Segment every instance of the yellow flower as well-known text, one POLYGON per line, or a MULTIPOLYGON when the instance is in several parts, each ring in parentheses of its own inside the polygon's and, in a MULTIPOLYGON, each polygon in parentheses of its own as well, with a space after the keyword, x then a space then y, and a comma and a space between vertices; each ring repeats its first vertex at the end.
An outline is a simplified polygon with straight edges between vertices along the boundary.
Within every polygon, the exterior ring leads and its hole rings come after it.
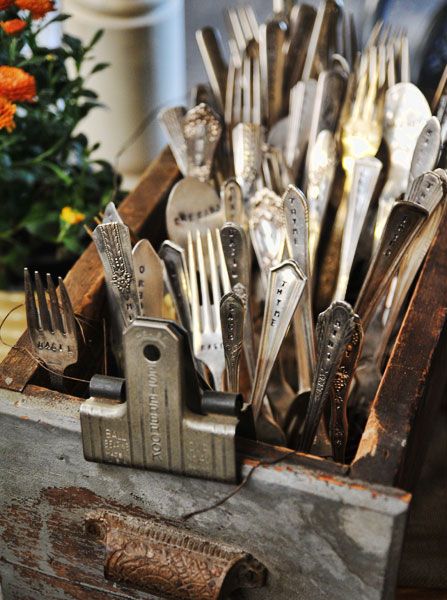
POLYGON ((11 102, 6 98, 0 96, 0 129, 6 128, 7 131, 10 132, 15 128, 14 115, 16 111, 16 105, 11 102))
POLYGON ((51 11, 55 10, 54 4, 53 0, 15 0, 15 3, 20 9, 29 10, 33 19, 38 19, 43 17, 47 13, 51 11))
POLYGON ((19 67, 6 66, 0 66, 0 95, 12 101, 32 101, 36 95, 36 82, 34 77, 19 67))
POLYGON ((60 216, 61 220, 70 225, 73 225, 81 222, 86 219, 84 214, 66 205, 61 211, 60 216))

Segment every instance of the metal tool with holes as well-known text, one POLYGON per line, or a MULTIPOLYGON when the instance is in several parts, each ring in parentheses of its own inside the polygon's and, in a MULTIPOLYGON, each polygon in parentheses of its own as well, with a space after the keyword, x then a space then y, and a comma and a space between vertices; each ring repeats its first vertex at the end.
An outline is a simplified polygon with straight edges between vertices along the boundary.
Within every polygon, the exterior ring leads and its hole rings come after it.
POLYGON ((24 268, 25 301, 28 330, 35 354, 48 368, 51 382, 53 388, 62 391, 64 387, 63 375, 66 368, 78 361, 78 342, 75 317, 69 296, 62 280, 59 276, 59 299, 50 273, 46 275, 47 285, 46 293, 43 286, 40 274, 35 272, 34 285, 28 269, 24 268), (35 296, 37 296, 37 306, 35 296))
MULTIPOLYGON (((122 380, 108 381, 115 378, 101 377, 100 385, 94 384, 95 395, 81 405, 81 423, 84 455, 87 460, 124 465, 225 481, 235 481, 237 477, 235 434, 240 420, 242 400, 238 394, 217 393, 210 390, 203 391, 196 373, 186 332, 174 322, 138 317, 129 326, 123 336, 124 361, 126 385, 125 402, 120 402, 114 392, 114 388, 122 389, 122 380)), ((246 411, 243 418, 250 419, 246 411)))

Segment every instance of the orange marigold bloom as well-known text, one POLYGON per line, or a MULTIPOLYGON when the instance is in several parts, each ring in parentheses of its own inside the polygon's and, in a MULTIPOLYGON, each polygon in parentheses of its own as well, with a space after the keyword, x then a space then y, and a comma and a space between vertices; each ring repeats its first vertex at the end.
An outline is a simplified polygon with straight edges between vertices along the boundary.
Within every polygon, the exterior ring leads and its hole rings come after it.
POLYGON ((41 18, 46 14, 51 11, 55 10, 54 4, 53 0, 15 0, 15 4, 21 9, 25 10, 29 10, 33 19, 37 19, 41 18))
POLYGON ((0 10, 3 10, 11 6, 13 2, 13 0, 0 0, 0 10))
POLYGON ((20 33, 26 26, 26 22, 21 19, 13 19, 6 21, 0 22, 0 27, 6 34, 10 35, 14 35, 20 33))
POLYGON ((6 128, 9 133, 15 128, 14 116, 16 111, 16 105, 11 102, 7 99, 0 96, 0 129, 6 128))
POLYGON ((8 66, 0 66, 0 95, 12 101, 32 101, 36 95, 36 82, 34 77, 20 68, 8 66))

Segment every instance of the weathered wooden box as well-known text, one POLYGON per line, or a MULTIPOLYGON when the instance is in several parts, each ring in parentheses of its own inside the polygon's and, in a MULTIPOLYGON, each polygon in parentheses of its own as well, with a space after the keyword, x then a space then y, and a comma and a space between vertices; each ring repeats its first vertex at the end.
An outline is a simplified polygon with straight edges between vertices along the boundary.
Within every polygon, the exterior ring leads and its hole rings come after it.
MULTIPOLYGON (((226 502, 183 523, 183 514, 216 502, 233 489, 227 484, 87 462, 83 459, 79 417, 80 397, 50 391, 27 351, 30 347, 26 333, 0 366, 0 573, 4 600, 157 598, 144 590, 149 581, 153 583, 157 552, 166 550, 165 567, 156 574, 173 598, 218 598, 221 582, 222 562, 228 559, 224 543, 252 556, 267 568, 265 586, 236 591, 227 597, 263 600, 377 599, 394 597, 398 564, 412 488, 424 450, 424 433, 431 425, 446 384, 447 248, 447 218, 444 214, 439 236, 430 249, 375 401, 357 454, 351 465, 342 465, 302 454, 256 470, 247 485, 226 502), (199 548, 187 539, 196 532, 202 536, 199 548), (165 528, 167 520, 171 537, 153 531, 158 527, 165 528), (96 537, 107 537, 107 553, 96 537), (108 577, 122 580, 117 584, 105 579, 104 569, 108 577), (194 553, 197 549, 204 554, 199 560, 194 553)), ((168 193, 179 174, 169 151, 165 151, 149 168, 138 187, 121 205, 122 216, 132 229, 149 237, 156 247, 163 238, 163 209, 168 193)), ((85 252, 65 279, 76 312, 95 325, 85 328, 89 335, 100 334, 104 299, 102 269, 93 244, 85 252)), ((282 453, 280 449, 240 440, 239 451, 243 474, 260 461, 272 461, 282 453)), ((82 359, 78 377, 87 378, 95 367, 95 356, 82 359)))

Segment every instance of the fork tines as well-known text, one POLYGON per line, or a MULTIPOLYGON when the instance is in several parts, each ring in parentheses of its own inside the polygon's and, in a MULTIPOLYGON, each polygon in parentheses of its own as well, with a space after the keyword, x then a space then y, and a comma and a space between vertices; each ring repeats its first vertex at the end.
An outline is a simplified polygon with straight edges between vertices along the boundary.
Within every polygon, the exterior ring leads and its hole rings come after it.
POLYGON ((31 329, 50 332, 60 332, 66 335, 75 333, 76 324, 72 305, 62 278, 58 278, 60 298, 60 303, 51 275, 47 272, 46 279, 47 288, 45 293, 45 291, 40 274, 36 271, 34 275, 34 285, 28 269, 24 268, 25 301, 28 326, 31 329), (49 306, 47 300, 47 293, 49 300, 49 306), (37 306, 35 297, 37 295, 37 306))

